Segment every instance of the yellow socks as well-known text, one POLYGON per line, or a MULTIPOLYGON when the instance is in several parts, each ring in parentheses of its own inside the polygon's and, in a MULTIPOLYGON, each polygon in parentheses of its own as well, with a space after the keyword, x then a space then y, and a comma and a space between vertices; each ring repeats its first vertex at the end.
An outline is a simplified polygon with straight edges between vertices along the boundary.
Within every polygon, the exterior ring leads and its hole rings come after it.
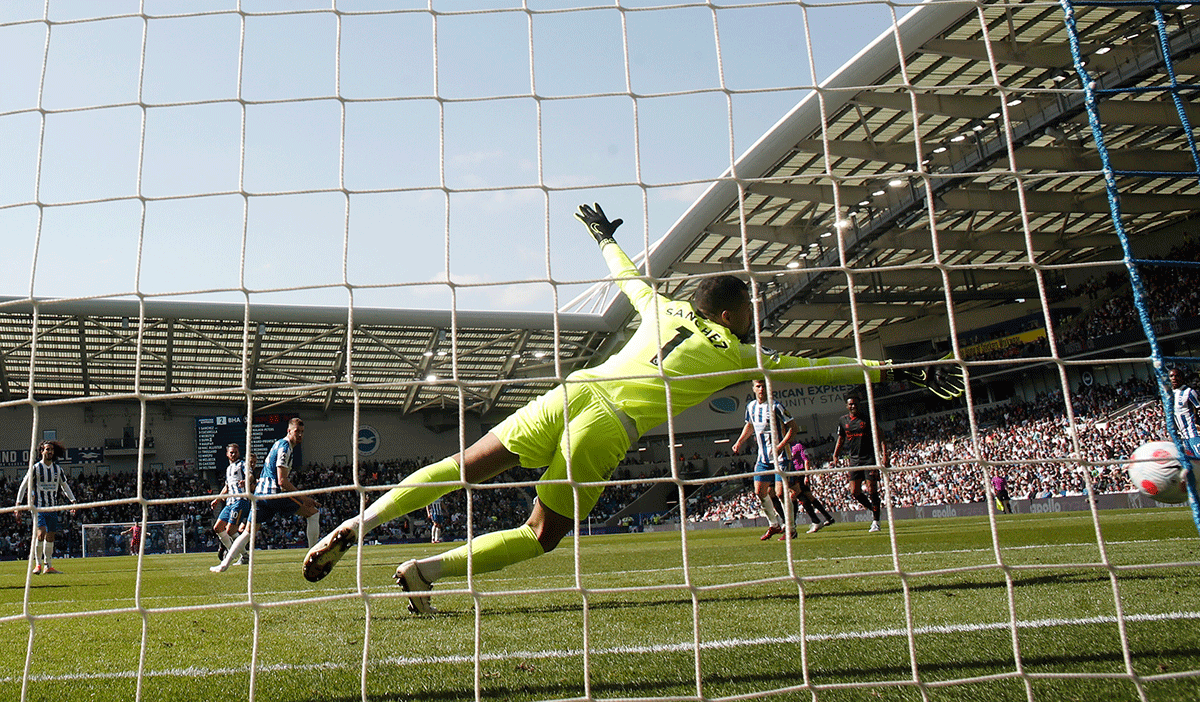
POLYGON ((363 517, 363 535, 382 524, 428 505, 440 497, 460 487, 461 476, 459 464, 453 457, 449 457, 421 469, 406 477, 399 486, 391 490, 366 508, 363 517), (438 485, 429 483, 455 483, 438 485))
MULTIPOLYGON (((474 573, 478 574, 499 570, 509 565, 541 555, 545 552, 530 525, 523 525, 517 528, 486 534, 473 539, 470 544, 474 573)), ((428 565, 425 560, 420 561, 421 570, 432 580, 445 576, 462 577, 467 574, 468 560, 468 546, 464 545, 431 559, 428 565)))

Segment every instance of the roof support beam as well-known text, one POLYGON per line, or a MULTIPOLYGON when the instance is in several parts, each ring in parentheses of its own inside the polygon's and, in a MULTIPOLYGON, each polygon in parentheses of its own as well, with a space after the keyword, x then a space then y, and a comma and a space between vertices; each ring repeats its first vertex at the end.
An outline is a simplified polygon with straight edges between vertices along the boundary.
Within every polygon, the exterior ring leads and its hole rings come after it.
MULTIPOLYGON (((1128 100, 1110 100, 1099 102, 1098 110, 1102 122, 1106 124, 1134 125, 1139 126, 1156 126, 1181 128, 1179 116, 1174 105, 1170 101, 1162 102, 1155 102, 1128 100)), ((1193 102, 1183 102, 1183 108, 1193 126, 1200 118, 1200 107, 1193 102)), ((1073 122, 1087 123, 1087 115, 1086 113, 1074 116, 1073 122)))
MULTIPOLYGON (((1025 194, 1025 207, 1027 211, 1044 212, 1107 214, 1110 210, 1105 193, 1101 191, 1086 193, 1070 193, 1027 190, 1025 194)), ((948 209, 956 210, 1014 212, 1021 212, 1021 203, 1015 190, 990 190, 983 188, 946 188, 936 196, 948 209)), ((1200 196, 1147 193, 1122 193, 1121 198, 1121 210, 1127 214, 1142 214, 1200 209, 1200 196)))
POLYGON ((388 351, 392 354, 397 363, 407 366, 415 370, 419 370, 421 366, 417 363, 413 361, 405 354, 386 341, 373 331, 363 327, 358 327, 355 332, 369 339, 388 351))
MULTIPOLYGON (((498 377, 505 378, 511 377, 516 366, 519 362, 523 351, 532 336, 532 331, 524 330, 513 343, 509 357, 505 362, 498 377)), ((504 391, 505 387, 503 383, 497 383, 487 391, 480 411, 480 415, 488 413, 504 391)))
MULTIPOLYGON (((950 173, 967 173, 980 170, 1004 155, 1012 144, 1020 145, 1034 141, 1049 128, 1066 121, 1087 119, 1082 95, 1063 94, 1044 99, 1026 99, 1008 109, 1008 118, 1021 123, 1011 127, 1011 138, 985 140, 975 145, 975 151, 950 164, 950 173)), ((846 248, 851 252, 871 245, 874 240, 896 226, 911 223, 926 205, 925 198, 914 189, 907 194, 890 197, 888 204, 868 221, 850 230, 846 248)), ((989 101, 999 108, 999 96, 944 96, 935 94, 863 92, 851 98, 859 103, 910 111, 914 94, 918 105, 960 110, 966 118, 979 118, 980 112, 971 113, 970 108, 980 109, 989 101)), ((1098 78, 1096 88, 1103 90, 1133 85, 1160 70, 1162 63, 1157 51, 1150 50, 1098 78)), ((813 271, 768 300, 761 312, 769 320, 780 311, 811 295, 829 275, 825 271, 813 271)), ((1142 214, 1197 209, 1200 198, 1130 194, 1129 202, 1122 202, 1126 214, 1142 214)), ((1153 105, 1164 117, 1175 105, 1131 100, 1107 100, 1100 107, 1101 120, 1106 122, 1136 124, 1106 117, 1105 108, 1128 110, 1131 117, 1147 115, 1153 105)), ((1041 204, 1055 207, 1036 211, 1063 212, 1108 212, 1106 197, 1098 191, 1087 204, 1090 209, 1062 209, 1064 199, 1049 195, 1041 204)), ((1200 32, 1189 30, 1172 36, 1167 53, 1171 56, 1189 56, 1200 43, 1200 32)), ((931 195, 949 206, 952 198, 963 200, 961 209, 980 209, 961 193, 955 193, 957 183, 949 181, 932 187, 931 195)), ((836 267, 839 251, 831 250, 823 255, 814 268, 836 267)), ((981 200, 997 206, 986 190, 981 200)), ((1017 211, 1010 200, 1003 209, 992 211, 1017 211)), ((1170 126, 1179 125, 1178 116, 1171 114, 1170 126)), ((1189 103, 1188 111, 1200 111, 1189 103)))
MULTIPOLYGON (((417 369, 416 378, 420 382, 426 377, 432 364, 435 350, 440 341, 445 335, 445 330, 433 328, 426 344, 422 359, 417 369)), ((401 415, 406 415, 415 410, 414 406, 421 389, 422 385, 418 382, 410 386, 408 390, 402 406, 401 415)))
POLYGON ((764 348, 785 353, 812 351, 827 353, 854 346, 853 339, 805 337, 770 337, 764 335, 761 340, 764 348))
POLYGON ((163 390, 167 393, 172 392, 173 386, 174 354, 173 356, 174 342, 174 320, 168 319, 166 322, 165 353, 164 378, 163 390))
MULTIPOLYGON (((882 268, 854 270, 850 274, 856 286, 865 286, 870 288, 911 287, 930 287, 942 290, 945 281, 940 271, 926 268, 914 269, 882 268)), ((982 285, 1033 283, 1034 276, 1031 270, 1024 269, 973 267, 955 269, 947 271, 951 288, 975 288, 982 285)))
POLYGON ((82 394, 89 397, 91 393, 91 386, 88 359, 86 324, 85 320, 83 316, 77 316, 76 319, 78 335, 80 372, 81 372, 82 394))
MULTIPOLYGON (((912 112, 914 96, 918 112, 926 114, 966 119, 984 119, 990 114, 1000 111, 1002 106, 1002 96, 998 94, 989 96, 983 95, 970 95, 924 92, 898 92, 864 91, 854 97, 852 101, 863 106, 890 109, 906 113, 912 112)), ((1015 121, 1023 121, 1027 114, 1035 114, 1038 110, 1037 100, 1030 99, 1009 108, 1009 117, 1015 121)))
MULTIPOLYGON (((1071 66, 1073 60, 1069 45, 1056 43, 1008 41, 993 41, 990 48, 992 56, 988 56, 988 48, 982 41, 970 40, 935 39, 927 40, 921 48, 922 53, 977 60, 988 63, 993 57, 998 64, 1018 65, 1035 68, 1060 69, 1071 66)), ((1108 46, 1109 53, 1096 55, 1095 50, 1101 46, 1093 43, 1081 45, 1081 49, 1087 57, 1089 70, 1110 70, 1117 65, 1137 57, 1137 52, 1122 46, 1108 46)))
MULTIPOLYGON (((330 383, 337 383, 341 381, 345 375, 346 365, 346 356, 344 347, 338 351, 334 361, 330 383)), ((330 411, 337 390, 336 386, 331 385, 325 392, 325 397, 322 409, 323 413, 327 416, 330 411)))
MULTIPOLYGON (((943 251, 1020 251, 1027 247, 1024 233, 1017 231, 974 232, 963 230, 950 230, 938 229, 937 236, 939 249, 943 251)), ((1115 235, 1095 234, 1067 238, 1057 234, 1033 233, 1030 238, 1034 251, 1050 251, 1063 249, 1104 248, 1116 247, 1120 244, 1115 235)), ((930 250, 933 244, 929 229, 923 227, 902 231, 894 230, 878 238, 872 245, 878 248, 910 249, 920 251, 930 250)))
MULTIPOLYGON (((925 114, 972 120, 982 120, 1001 110, 1001 96, 959 95, 923 92, 887 92, 871 91, 857 94, 852 101, 865 106, 888 109, 906 113, 911 112, 915 95, 918 112, 925 114)), ((1097 106, 1101 119, 1105 124, 1180 127, 1179 117, 1173 103, 1127 100, 1104 100, 1097 106)), ((1025 122, 1035 118, 1042 109, 1052 103, 1052 99, 1026 96, 1021 103, 1007 107, 1009 118, 1015 122, 1025 122)), ((1193 124, 1200 116, 1200 105, 1185 103, 1185 110, 1193 124)), ((1072 115, 1071 121, 1087 123, 1087 114, 1072 115)), ((908 163, 914 160, 911 153, 902 162, 908 163)))
MULTIPOLYGON (((890 291, 886 293, 870 292, 857 293, 855 297, 857 304, 897 304, 906 302, 919 303, 945 303, 945 291, 935 289, 922 291, 890 291)), ((996 300, 1039 299, 1039 291, 1036 287, 1020 288, 1007 287, 1002 289, 992 288, 982 290, 974 288, 957 289, 951 290, 951 297, 956 303, 975 300, 996 300)), ((819 302, 844 302, 847 296, 842 295, 819 295, 812 299, 819 302)))
POLYGON ((725 259, 718 263, 698 263, 679 262, 672 265, 672 270, 680 274, 688 275, 726 272, 733 273, 776 273, 788 270, 784 264, 767 266, 759 264, 752 265, 748 268, 736 260, 725 259))
POLYGON ((327 338, 344 332, 344 325, 336 325, 323 332, 312 336, 275 353, 263 360, 265 364, 270 362, 298 351, 327 338))
MULTIPOLYGON (((457 358, 461 360, 470 356, 490 349, 499 347, 521 336, 519 332, 498 335, 490 340, 469 347, 460 342, 456 349, 457 358)), ((528 340, 528 335, 524 337, 528 340)))
MULTIPOLYGON (((810 303, 794 306, 781 314, 780 319, 833 320, 846 320, 851 318, 850 306, 848 302, 836 303, 810 303)), ((899 319, 925 316, 928 312, 923 308, 906 303, 889 304, 867 303, 859 301, 856 305, 859 318, 868 319, 899 319)))
POLYGON ((266 324, 260 321, 256 326, 253 338, 251 341, 251 352, 248 360, 247 379, 247 387, 251 392, 257 387, 257 376, 259 370, 262 344, 266 331, 266 324))
MULTIPOLYGON (((745 225, 746 238, 757 241, 766 241, 790 245, 808 244, 815 229, 811 227, 752 225, 745 225)), ((722 236, 732 239, 742 239, 742 227, 738 224, 712 224, 704 229, 713 235, 722 236)))
POLYGON ((787 183, 762 182, 750 184, 749 190, 756 194, 785 198, 795 201, 821 202, 831 204, 836 202, 842 206, 850 206, 870 197, 874 189, 862 186, 842 184, 835 185, 787 183))
MULTIPOLYGON (((1016 190, 992 190, 984 188, 958 187, 943 189, 937 196, 948 208, 957 210, 1017 212, 1021 209, 1016 190)), ((1100 191, 1083 194, 1039 191, 1030 189, 1025 192, 1026 211, 1108 213, 1109 206, 1104 193, 1100 191)), ((1159 194, 1130 194, 1122 194, 1122 208, 1126 213, 1139 214, 1200 209, 1200 197, 1159 194)), ((751 187, 754 192, 793 200, 820 201, 832 204, 835 196, 835 187, 827 185, 759 183, 751 187)), ((841 206, 851 205, 871 197, 871 189, 861 186, 839 185, 836 189, 840 194, 841 206)))
MULTIPOLYGON (((938 229, 939 250, 974 251, 1011 251, 1026 249, 1026 239, 1024 233, 1008 231, 980 232, 961 230, 938 229)), ((1108 248, 1120 245, 1115 236, 1105 234, 1083 235, 1068 238, 1058 234, 1035 233, 1031 237, 1034 251, 1049 251, 1061 249, 1108 248)), ((931 249, 932 243, 929 228, 922 227, 902 231, 894 230, 879 237, 873 245, 877 248, 895 248, 922 251, 931 249)), ((748 269, 737 259, 710 263, 678 262, 671 269, 682 274, 701 274, 723 272, 743 272, 748 269)), ((750 265, 748 270, 752 273, 768 273, 786 270, 784 265, 760 265, 750 265)), ((800 242, 796 245, 805 245, 809 242, 800 242)))
MULTIPOLYGON (((911 164, 918 160, 914 142, 874 143, 863 141, 841 140, 828 140, 828 152, 832 157, 855 158, 863 160, 902 164, 911 164)), ((820 154, 825 152, 826 142, 814 139, 799 141, 795 148, 799 152, 820 154)))
MULTIPOLYGON (((1021 146, 1016 151, 1017 169, 1022 170, 1076 171, 1100 171, 1102 167, 1100 159, 1094 150, 1080 146, 1021 146)), ((901 142, 886 144, 874 144, 862 141, 832 140, 828 142, 829 155, 839 158, 849 158, 895 164, 911 164, 917 161, 915 143, 901 142)), ((1110 162, 1116 170, 1145 170, 1148 164, 1154 164, 1155 170, 1189 172, 1194 168, 1190 155, 1184 152, 1152 149, 1122 149, 1110 152, 1110 162)), ((804 140, 797 144, 796 150, 809 153, 824 153, 825 145, 821 140, 804 140)), ((756 232, 754 238, 767 238, 756 232)), ((950 146, 960 151, 964 149, 951 144, 950 146)), ((780 243, 790 243, 781 236, 780 243)), ((880 179, 886 178, 888 174, 881 174, 880 179)), ((1008 166, 1004 157, 1003 166, 1008 166)))
MULTIPOLYGON (((1017 169, 1024 170, 1075 171, 1099 171, 1103 168, 1100 159, 1094 149, 1075 146, 1024 146, 1015 152, 1017 169)), ((1150 163, 1156 171, 1178 171, 1182 174, 1194 171, 1194 165, 1189 154, 1185 152, 1150 149, 1123 148, 1109 152, 1110 163, 1116 170, 1145 171, 1150 163)))

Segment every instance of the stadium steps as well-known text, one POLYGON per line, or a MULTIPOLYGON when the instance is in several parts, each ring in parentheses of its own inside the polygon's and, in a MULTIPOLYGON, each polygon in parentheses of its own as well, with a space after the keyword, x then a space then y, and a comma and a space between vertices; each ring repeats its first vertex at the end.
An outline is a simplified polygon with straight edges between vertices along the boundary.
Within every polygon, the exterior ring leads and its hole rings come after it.
POLYGON ((1115 421, 1159 402, 1155 399, 1140 399, 1123 406, 1107 415, 1102 421, 1107 422, 1115 421))
MULTIPOLYGON (((679 499, 678 485, 671 482, 656 483, 628 505, 611 516, 604 523, 606 527, 616 527, 624 517, 640 514, 657 514, 678 509, 679 499)), ((698 466, 692 463, 692 469, 681 476, 686 480, 694 480, 710 477, 716 471, 706 459, 698 466)), ((685 499, 704 486, 692 484, 683 486, 685 499)))

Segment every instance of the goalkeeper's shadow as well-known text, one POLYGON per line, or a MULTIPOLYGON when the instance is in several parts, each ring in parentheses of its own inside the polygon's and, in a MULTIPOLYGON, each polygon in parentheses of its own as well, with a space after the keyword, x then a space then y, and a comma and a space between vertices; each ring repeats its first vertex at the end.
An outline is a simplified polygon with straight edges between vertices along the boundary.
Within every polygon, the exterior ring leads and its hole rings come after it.
MULTIPOLYGON (((1021 588, 1070 584, 1110 584, 1110 572, 1100 567, 1081 569, 1072 569, 1064 572, 1044 573, 1031 577, 1018 573, 1014 574, 1014 588, 1021 588)), ((993 581, 928 583, 910 584, 909 591, 915 593, 943 592, 950 595, 953 591, 973 591, 1001 589, 1007 585, 1001 577, 993 581)), ((898 584, 893 587, 880 587, 869 589, 859 587, 843 590, 814 590, 814 585, 809 585, 805 595, 806 599, 875 596, 903 594, 904 588, 898 584)), ((1151 582, 1160 580, 1175 583, 1175 578, 1169 571, 1124 572, 1119 576, 1122 581, 1142 580, 1151 582)), ((892 573, 875 577, 895 577, 892 573)), ((823 581, 822 586, 838 581, 823 581)))
MULTIPOLYGON (((548 604, 544 605, 487 607, 486 603, 488 599, 508 597, 507 595, 492 595, 484 598, 483 615, 543 615, 576 614, 583 610, 582 604, 548 604)), ((690 610, 693 603, 690 597, 684 598, 678 598, 637 601, 619 601, 591 602, 587 605, 588 611, 612 611, 666 607, 682 607, 690 610)), ((794 604, 797 596, 793 593, 763 593, 754 595, 723 596, 710 599, 700 598, 701 604, 714 603, 745 602, 755 604, 764 604, 774 602, 794 604)), ((438 613, 433 615, 424 615, 420 619, 450 619, 475 616, 473 607, 465 606, 460 609, 439 609, 438 613)), ((412 621, 415 617, 411 615, 372 615, 375 621, 412 621)))

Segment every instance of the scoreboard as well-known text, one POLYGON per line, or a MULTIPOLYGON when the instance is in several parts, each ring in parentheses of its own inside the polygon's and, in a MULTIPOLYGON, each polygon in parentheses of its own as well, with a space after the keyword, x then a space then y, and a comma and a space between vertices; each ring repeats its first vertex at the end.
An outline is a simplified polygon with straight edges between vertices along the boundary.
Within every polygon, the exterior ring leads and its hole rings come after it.
MULTIPOLYGON (((254 416, 250 428, 250 451, 246 450, 247 427, 245 415, 196 416, 196 464, 198 470, 219 470, 218 475, 222 475, 228 462, 225 453, 227 444, 234 443, 240 445, 243 458, 249 453, 254 453, 260 468, 275 441, 286 436, 288 424, 292 418, 300 416, 296 413, 282 414, 254 416)), ((293 460, 293 466, 303 466, 301 448, 297 445, 293 460)))

